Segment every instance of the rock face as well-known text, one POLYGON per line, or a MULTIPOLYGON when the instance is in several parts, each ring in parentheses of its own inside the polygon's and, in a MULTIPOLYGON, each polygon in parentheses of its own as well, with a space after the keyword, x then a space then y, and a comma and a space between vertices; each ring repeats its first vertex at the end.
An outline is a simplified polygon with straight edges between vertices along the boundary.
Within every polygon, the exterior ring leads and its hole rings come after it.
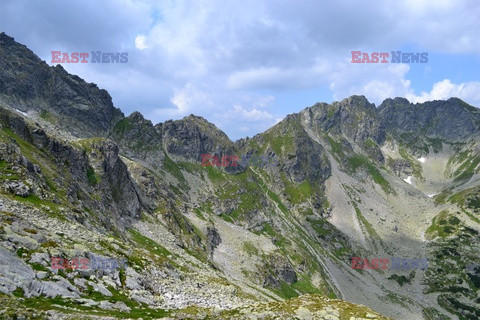
POLYGON ((404 159, 394 159, 390 164, 390 166, 394 173, 399 177, 403 174, 409 176, 413 174, 414 170, 411 165, 409 161, 404 159))
POLYGON ((469 141, 478 138, 480 131, 480 113, 478 109, 470 106, 458 98, 451 98, 446 101, 432 101, 419 104, 412 104, 403 98, 396 98, 394 99, 386 99, 379 107, 379 115, 386 127, 388 131, 398 136, 407 135, 415 136, 419 135, 423 135, 428 138, 436 138, 454 142, 469 141))
POLYGON ((302 111, 307 120, 310 127, 318 132, 329 133, 333 135, 343 135, 350 141, 355 143, 362 144, 370 138, 381 145, 385 138, 385 127, 378 117, 375 105, 368 102, 364 96, 352 96, 339 102, 335 102, 331 105, 323 104, 317 104, 302 111))
POLYGON ((108 141, 93 142, 89 145, 95 151, 88 155, 91 163, 98 168, 97 170, 100 177, 100 181, 96 188, 103 189, 102 193, 109 196, 105 202, 108 205, 107 210, 111 212, 118 212, 118 216, 126 216, 139 217, 141 205, 139 197, 137 194, 137 189, 131 178, 127 167, 124 162, 120 159, 118 146, 115 143, 108 141))
POLYGON ((319 103, 289 116, 261 134, 234 142, 206 119, 192 115, 179 120, 153 124, 136 111, 124 118, 105 92, 58 67, 49 67, 24 46, 2 33, 0 37, 0 288, 0 318, 79 318, 87 314, 100 318, 114 317, 229 319, 263 318, 294 319, 385 319, 376 313, 333 297, 372 307, 394 318, 411 319, 464 317, 471 320, 480 317, 478 263, 480 248, 479 184, 480 176, 479 111, 456 98, 413 105, 401 98, 387 99, 378 109, 362 96, 353 96, 331 104, 319 103), (351 269, 351 257, 390 257, 393 253, 406 259, 429 259, 429 268, 412 273, 406 270, 351 269), (201 154, 276 159, 272 165, 256 161, 228 167, 202 167, 201 154), (125 261, 122 266, 103 268, 100 259, 125 261), (62 258, 63 264, 54 268, 52 261, 62 258), (29 307, 38 303, 42 310, 29 307))
POLYGON ((268 262, 267 268, 273 272, 267 276, 266 281, 271 282, 277 287, 280 285, 279 281, 282 281, 291 284, 295 283, 297 280, 297 275, 292 265, 288 260, 281 256, 273 255, 268 262))
POLYGON ((52 122, 59 127, 78 137, 106 136, 115 123, 124 116, 119 109, 113 107, 112 100, 107 91, 99 89, 95 84, 87 83, 77 76, 68 74, 61 65, 50 67, 30 50, 2 32, 0 38, 0 94, 2 102, 23 112, 36 111, 42 117, 52 122))
POLYGON ((222 241, 220 235, 216 229, 211 227, 208 227, 207 229, 208 249, 210 253, 210 256, 213 256, 213 252, 214 250, 221 242, 222 241))
POLYGON ((224 152, 233 151, 233 144, 224 133, 201 117, 191 115, 179 121, 168 121, 157 127, 162 131, 164 147, 166 151, 172 158, 176 158, 193 162, 198 162, 201 158, 201 154, 206 153, 216 153, 223 154, 224 148, 229 147, 231 149, 224 152))

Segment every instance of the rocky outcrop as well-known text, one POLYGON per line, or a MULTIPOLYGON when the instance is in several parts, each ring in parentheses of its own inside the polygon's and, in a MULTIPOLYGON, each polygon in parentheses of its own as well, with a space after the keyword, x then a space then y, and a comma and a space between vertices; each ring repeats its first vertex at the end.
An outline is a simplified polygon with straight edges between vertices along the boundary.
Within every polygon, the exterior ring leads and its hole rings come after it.
POLYGON ((147 120, 138 112, 135 112, 116 123, 108 137, 117 143, 123 155, 129 158, 140 162, 153 170, 160 170, 165 159, 165 154, 163 149, 161 132, 157 130, 158 128, 154 127, 151 121, 147 120))
POLYGON ((414 169, 411 165, 410 161, 409 161, 405 159, 395 159, 389 162, 388 163, 388 164, 393 172, 395 173, 395 175, 399 177, 403 175, 411 176, 414 172, 414 169))
POLYGON ((218 232, 214 227, 208 227, 207 230, 207 234, 208 248, 209 254, 212 259, 213 255, 213 252, 216 247, 220 244, 221 244, 222 240, 219 233, 218 232))
POLYGON ((300 112, 308 120, 308 125, 315 132, 323 134, 327 133, 333 135, 343 135, 351 142, 363 145, 369 138, 380 144, 385 140, 385 129, 383 124, 379 119, 377 115, 377 110, 374 104, 369 103, 364 96, 352 96, 339 102, 335 102, 330 105, 323 103, 319 103, 300 112))
POLYGON ((284 256, 274 254, 270 256, 266 262, 265 266, 265 272, 263 282, 263 286, 267 287, 278 288, 281 286, 281 282, 292 284, 297 281, 297 275, 291 263, 284 256))
POLYGON ((122 112, 113 106, 111 97, 106 90, 99 89, 95 84, 86 82, 79 77, 66 72, 61 65, 50 67, 25 46, 18 43, 2 32, 0 36, 0 84, 0 101, 6 105, 24 112, 34 111, 44 118, 61 128, 78 137, 106 136, 115 123, 123 117, 122 112))
POLYGON ((469 141, 473 139, 478 139, 480 132, 480 111, 476 108, 467 104, 458 98, 451 98, 445 101, 432 101, 414 104, 403 98, 397 98, 393 99, 386 99, 379 107, 378 113, 381 120, 389 132, 396 137, 402 138, 412 142, 420 137, 445 140, 453 142, 460 142, 469 141))
MULTIPOLYGON (((237 151, 234 145, 226 135, 215 126, 201 117, 191 115, 181 120, 173 121, 167 121, 156 126, 157 131, 161 132, 162 136, 162 141, 164 149, 170 158, 176 161, 184 161, 201 164, 201 154, 208 154, 215 155, 220 158, 224 155, 232 156, 237 155, 237 151)), ((232 173, 242 171, 242 166, 226 166, 225 170, 232 173)))

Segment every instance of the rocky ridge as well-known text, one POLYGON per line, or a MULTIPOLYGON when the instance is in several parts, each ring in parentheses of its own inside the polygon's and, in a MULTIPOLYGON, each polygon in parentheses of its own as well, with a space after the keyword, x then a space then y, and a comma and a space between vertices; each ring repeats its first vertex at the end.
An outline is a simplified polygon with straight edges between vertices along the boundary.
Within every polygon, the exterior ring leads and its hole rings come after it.
POLYGON ((383 319, 380 313, 395 319, 475 319, 480 316, 478 251, 479 213, 478 195, 480 154, 478 142, 480 112, 457 98, 412 105, 402 98, 388 99, 377 108, 360 95, 330 104, 320 103, 287 117, 264 133, 234 142, 207 120, 193 115, 180 120, 153 125, 138 112, 126 117, 112 105, 108 93, 57 67, 49 67, 24 46, 2 33, 0 37, 0 164, 0 253, 4 267, 0 277, 0 299, 11 306, 1 312, 6 319, 17 314, 30 318, 142 318, 216 318, 383 319), (352 270, 350 257, 391 257, 395 256, 429 258, 427 270, 352 270), (118 270, 53 270, 50 265, 51 257, 96 257, 125 258, 128 268, 118 270), (221 155, 245 154, 279 158, 278 166, 201 167, 202 153, 221 155))

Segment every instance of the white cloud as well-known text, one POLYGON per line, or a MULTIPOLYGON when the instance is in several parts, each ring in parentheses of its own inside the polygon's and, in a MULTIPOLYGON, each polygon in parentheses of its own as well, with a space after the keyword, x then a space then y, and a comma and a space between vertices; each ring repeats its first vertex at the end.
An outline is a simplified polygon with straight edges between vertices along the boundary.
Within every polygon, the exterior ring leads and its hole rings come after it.
POLYGON ((264 108, 272 105, 275 101, 275 97, 271 95, 267 95, 267 96, 260 97, 255 101, 253 102, 253 106, 255 107, 264 108))
MULTIPOLYGON (((99 65, 65 65, 66 69, 109 90, 117 106, 129 111, 137 109, 155 122, 185 116, 191 113, 201 115, 223 128, 233 137, 260 132, 288 113, 297 112, 303 105, 296 102, 306 92, 321 92, 320 101, 339 100, 353 94, 362 94, 377 104, 389 97, 402 96, 415 101, 457 96, 472 104, 480 105, 478 82, 453 83, 448 79, 432 84, 432 91, 416 94, 415 87, 421 77, 411 74, 409 64, 351 64, 348 57, 352 49, 370 52, 398 50, 409 47, 428 52, 432 62, 437 54, 452 54, 455 58, 480 57, 480 8, 475 0, 453 1, 373 0, 363 5, 356 5, 350 1, 340 0, 321 5, 316 0, 261 2, 252 0, 238 1, 195 1, 109 0, 97 3, 71 1, 68 6, 59 6, 54 0, 46 0, 39 4, 18 1, 6 3, 1 27, 29 46, 44 59, 48 60, 51 50, 97 50, 128 51, 128 64, 111 66, 99 65), (28 27, 35 24, 35 31, 28 27)), ((437 71, 433 62, 423 67, 434 75, 437 71)), ((459 79, 449 72, 443 78, 459 79)))
POLYGON ((328 75, 329 86, 333 93, 334 99, 339 100, 351 95, 356 94, 364 95, 372 102, 378 105, 387 98, 399 96, 404 96, 411 90, 409 81, 406 76, 410 68, 407 64, 353 64, 349 62, 337 64, 335 71, 328 75))
POLYGON ((413 103, 419 103, 427 101, 436 100, 443 100, 447 99, 451 97, 457 97, 465 101, 478 107, 480 107, 480 81, 475 81, 457 84, 453 83, 449 79, 445 79, 441 81, 434 84, 430 92, 426 92, 422 91, 420 95, 416 95, 412 93, 407 94, 406 98, 413 103))
POLYGON ((170 100, 174 107, 175 108, 169 108, 157 109, 153 112, 164 117, 172 117, 176 118, 186 116, 192 113, 200 114, 208 110, 214 105, 208 93, 203 89, 197 87, 191 83, 187 83, 183 88, 179 89, 175 89, 173 97, 170 100))
POLYGON ((147 44, 146 43, 146 37, 143 35, 138 35, 135 39, 135 47, 140 50, 143 50, 148 48, 147 44))
POLYGON ((245 108, 239 105, 234 105, 233 108, 232 112, 227 113, 225 117, 232 119, 243 119, 253 121, 261 121, 274 119, 274 115, 271 114, 265 111, 261 111, 255 108, 248 110, 245 108))

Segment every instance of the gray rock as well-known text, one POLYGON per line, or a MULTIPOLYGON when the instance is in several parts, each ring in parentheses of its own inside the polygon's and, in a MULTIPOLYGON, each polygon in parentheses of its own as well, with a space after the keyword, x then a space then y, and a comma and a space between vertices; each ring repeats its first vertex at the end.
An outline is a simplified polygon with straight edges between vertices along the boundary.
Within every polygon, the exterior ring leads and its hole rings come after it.
POLYGON ((13 181, 4 184, 6 190, 16 195, 23 197, 28 197, 32 192, 32 191, 31 187, 26 185, 21 181, 13 181))
POLYGON ((28 286, 24 287, 25 295, 27 297, 34 297, 42 295, 48 297, 53 298, 57 296, 60 296, 64 298, 80 298, 80 293, 77 288, 71 285, 67 280, 63 281, 55 281, 57 282, 49 281, 39 281, 35 280, 30 282, 28 286))
POLYGON ((6 293, 8 294, 15 290, 18 287, 27 287, 31 282, 35 280, 35 273, 30 266, 29 266, 22 260, 18 256, 2 247, 0 247, 0 292, 6 293))
POLYGON ((133 269, 129 266, 126 270, 126 287, 132 290, 141 290, 143 289, 141 276, 133 269))
POLYGON ((423 137, 430 138, 437 138, 454 142, 461 141, 467 141, 473 139, 478 138, 480 131, 480 114, 476 111, 474 107, 470 106, 458 98, 451 98, 445 101, 431 101, 419 104, 412 104, 407 100, 403 98, 396 98, 394 99, 386 99, 379 107, 379 114, 388 131, 395 137, 400 137, 403 133, 409 143, 414 143, 423 137))
POLYGON ((103 284, 97 283, 91 281, 87 281, 88 284, 93 287, 94 290, 102 294, 102 295, 109 296, 109 297, 113 295, 103 284))
POLYGON ((31 257, 29 261, 31 263, 38 263, 46 267, 49 266, 47 267, 51 266, 51 262, 50 257, 48 253, 42 253, 36 252, 31 255, 31 257))
POLYGON ((16 233, 10 233, 8 236, 8 240, 18 245, 18 246, 26 248, 30 250, 34 250, 38 248, 39 245, 38 242, 31 238, 26 236, 22 236, 16 233))
POLYGON ((156 304, 152 296, 150 295, 140 294, 139 292, 135 292, 131 295, 131 299, 132 299, 140 303, 144 303, 151 306, 156 304))
POLYGON ((87 289, 87 280, 82 278, 74 278, 73 283, 74 281, 74 284, 78 287, 80 287, 84 289, 87 289))
POLYGON ((217 230, 213 227, 207 227, 207 231, 208 247, 209 253, 211 257, 213 256, 213 252, 214 250, 221 242, 222 241, 220 235, 217 230))
POLYGON ((75 302, 83 305, 89 307, 94 306, 98 306, 100 303, 96 301, 89 299, 82 298, 78 299, 74 299, 75 302))
POLYGON ((101 301, 99 306, 101 309, 108 310, 118 310, 124 312, 128 312, 131 310, 125 303, 121 302, 112 303, 107 301, 101 301))
POLYGON ((389 161, 389 165, 392 170, 398 177, 402 176, 402 174, 409 176, 413 174, 414 170, 409 161, 405 159, 395 159, 390 162, 389 161))

